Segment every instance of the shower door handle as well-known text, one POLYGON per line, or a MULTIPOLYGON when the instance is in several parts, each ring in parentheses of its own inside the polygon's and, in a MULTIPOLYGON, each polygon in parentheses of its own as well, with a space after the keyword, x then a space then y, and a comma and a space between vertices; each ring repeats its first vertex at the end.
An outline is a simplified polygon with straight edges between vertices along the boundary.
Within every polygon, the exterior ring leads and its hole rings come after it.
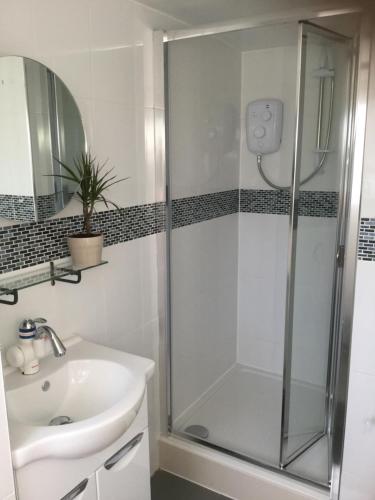
POLYGON ((338 267, 342 268, 344 265, 345 250, 345 246, 344 245, 340 245, 338 248, 337 254, 336 255, 336 259, 338 267))

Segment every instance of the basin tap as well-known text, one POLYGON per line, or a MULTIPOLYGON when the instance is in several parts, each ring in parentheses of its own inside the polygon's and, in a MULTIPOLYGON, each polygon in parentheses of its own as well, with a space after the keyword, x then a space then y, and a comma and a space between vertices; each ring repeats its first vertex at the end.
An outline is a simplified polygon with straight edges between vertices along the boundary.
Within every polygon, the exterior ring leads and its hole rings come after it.
POLYGON ((19 326, 18 339, 18 343, 7 349, 6 358, 10 366, 17 368, 25 375, 31 375, 36 373, 40 370, 39 360, 46 355, 44 348, 44 339, 50 339, 55 357, 62 357, 66 352, 66 348, 54 330, 49 326, 45 324, 47 320, 43 318, 29 319, 23 320, 19 326), (37 329, 36 325, 37 323, 43 323, 37 329))
POLYGON ((54 330, 50 326, 46 325, 42 325, 37 328, 35 336, 36 340, 41 338, 46 337, 50 339, 55 357, 60 357, 65 355, 66 349, 63 343, 54 330))

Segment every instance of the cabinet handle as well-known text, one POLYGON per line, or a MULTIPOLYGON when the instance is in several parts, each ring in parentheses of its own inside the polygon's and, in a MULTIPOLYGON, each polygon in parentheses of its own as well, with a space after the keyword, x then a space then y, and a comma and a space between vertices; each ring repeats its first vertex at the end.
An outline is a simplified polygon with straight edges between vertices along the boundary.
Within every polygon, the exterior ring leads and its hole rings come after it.
POLYGON ((143 437, 143 432, 138 434, 133 438, 133 439, 126 444, 112 456, 107 460, 104 464, 105 469, 110 470, 117 463, 136 446, 139 444, 143 437))
POLYGON ((71 500, 75 499, 79 495, 85 490, 88 483, 88 479, 85 479, 80 483, 72 490, 59 500, 71 500))

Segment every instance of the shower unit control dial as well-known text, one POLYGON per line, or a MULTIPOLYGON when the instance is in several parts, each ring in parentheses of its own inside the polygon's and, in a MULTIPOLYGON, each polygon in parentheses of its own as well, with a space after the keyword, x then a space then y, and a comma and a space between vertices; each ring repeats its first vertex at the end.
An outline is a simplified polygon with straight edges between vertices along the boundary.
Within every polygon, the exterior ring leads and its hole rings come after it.
POLYGON ((283 110, 283 103, 278 99, 260 99, 249 103, 246 112, 246 132, 248 149, 255 154, 265 154, 275 152, 279 150, 281 141, 283 110))

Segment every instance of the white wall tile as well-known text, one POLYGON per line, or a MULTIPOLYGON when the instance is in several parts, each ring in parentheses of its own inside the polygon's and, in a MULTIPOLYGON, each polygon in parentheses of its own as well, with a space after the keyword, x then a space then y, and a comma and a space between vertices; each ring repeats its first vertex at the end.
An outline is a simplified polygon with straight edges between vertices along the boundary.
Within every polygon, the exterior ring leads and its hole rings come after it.
POLYGON ((127 335, 139 330, 145 325, 156 319, 158 315, 157 307, 156 244, 156 235, 113 246, 104 248, 103 258, 109 261, 110 264, 82 273, 82 282, 77 286, 57 282, 54 287, 47 283, 21 291, 18 305, 4 309, 1 337, 1 344, 5 347, 16 340, 17 328, 20 321, 27 317, 46 317, 51 326, 55 328, 59 336, 65 338, 74 334, 109 345, 114 345, 117 337, 124 337, 121 343, 126 344, 127 335))
POLYGON ((237 227, 238 213, 176 229, 172 232, 172 318, 173 340, 172 344, 173 378, 173 406, 175 419, 189 405, 201 396, 204 391, 236 361, 237 280, 237 227))
MULTIPOLYGON (((293 45, 246 51, 242 55, 242 94, 241 117, 241 187, 250 188, 269 189, 268 185, 261 179, 256 166, 256 155, 248 150, 246 140, 246 127, 245 120, 247 104, 255 99, 268 98, 280 98, 284 104, 282 140, 279 152, 263 156, 263 167, 269 178, 278 184, 289 185, 291 181, 295 132, 295 111, 297 52, 297 25, 290 25, 291 38, 295 41, 293 45)), ((342 114, 346 112, 346 107, 339 104, 345 103, 347 96, 346 70, 347 66, 347 51, 342 49, 341 44, 336 47, 332 42, 330 49, 335 67, 335 95, 332 132, 330 139, 330 151, 325 162, 325 168, 303 188, 310 190, 338 190, 340 178, 338 174, 342 163, 341 153, 341 143, 344 132, 339 124, 346 122, 342 114)), ((311 37, 307 43, 305 102, 303 118, 303 145, 301 171, 301 178, 304 178, 312 172, 315 167, 315 157, 314 152, 317 121, 318 80, 311 75, 321 62, 321 46, 311 37)))
POLYGON ((163 37, 163 31, 153 32, 153 49, 154 47, 153 56, 153 71, 154 93, 154 107, 158 109, 164 109, 165 103, 165 96, 164 73, 164 47, 162 43, 163 37))
MULTIPOLYGON (((82 282, 78 285, 71 285, 57 282, 54 287, 47 283, 21 291, 18 304, 12 307, 4 306, 0 339, 3 349, 17 341, 18 324, 25 318, 45 317, 58 334, 63 339, 75 334, 91 341, 151 358, 158 362, 159 350, 159 337, 156 254, 156 234, 126 243, 104 248, 103 258, 109 261, 107 265, 82 273, 82 282)), ((153 459, 152 468, 157 467, 157 455, 156 442, 159 426, 159 411, 158 390, 159 382, 157 368, 155 378, 150 383, 150 425, 153 429, 151 447, 153 459)))
MULTIPOLYGON (((0 0, 0 54, 13 54, 31 57, 49 66, 66 83, 79 105, 91 150, 102 161, 109 159, 109 165, 114 165, 116 174, 122 177, 130 175, 131 179, 115 187, 108 196, 123 206, 155 202, 155 177, 153 106, 153 67, 150 63, 153 55, 153 28, 176 28, 183 25, 176 20, 128 0, 68 0, 64 2, 53 0, 0 0)), ((14 307, 3 308, 0 342, 6 346, 15 341, 18 323, 25 317, 45 316, 62 338, 77 333, 88 339, 158 359, 159 352, 158 343, 159 335, 156 263, 156 235, 104 249, 104 257, 111 261, 108 266, 86 272, 80 285, 74 286, 59 283, 54 287, 46 284, 20 292, 20 302, 14 307)), ((159 428, 158 377, 156 374, 150 391, 153 470, 157 465, 156 436, 159 428)), ((58 216, 66 216, 80 213, 78 202, 73 202, 58 216)))
MULTIPOLYGON (((375 378, 374 357, 375 353, 374 332, 374 310, 373 299, 375 292, 375 267, 373 262, 358 261, 357 267, 351 354, 349 388, 343 465, 340 500, 370 500, 374 499, 375 484, 373 471, 375 440, 375 378)), ((374 142, 372 138, 375 115, 375 96, 374 89, 375 65, 375 51, 373 49, 371 62, 367 117, 361 211, 361 217, 375 217, 375 195, 374 142)), ((373 37, 372 49, 375 47, 375 37, 373 37)))
POLYGON ((137 196, 138 192, 137 179, 137 156, 136 145, 137 139, 136 116, 136 111, 133 107, 129 107, 120 102, 95 100, 92 111, 93 121, 94 151, 98 158, 102 161, 108 160, 108 166, 115 168, 114 172, 119 178, 132 177, 126 181, 119 183, 112 187, 110 199, 122 205, 133 205, 137 204, 137 196), (110 123, 110 133, 107 132, 110 123))
POLYGON ((174 198, 196 195, 238 188, 239 170, 240 83, 241 67, 240 52, 228 46, 215 37, 205 37, 174 42, 169 48, 169 97, 170 121, 169 125, 170 135, 170 162, 172 166, 171 191, 174 198))
MULTIPOLYGON (((173 230, 171 249, 173 355, 173 414, 175 418, 206 391, 236 360, 237 297, 238 224, 238 213, 173 230), (186 378, 189 373, 188 384, 186 378)), ((170 139, 171 197, 176 198, 239 188, 239 120, 241 60, 239 51, 230 47, 215 37, 178 41, 169 47, 170 139)), ((155 90, 155 98, 159 106, 164 105, 160 88, 155 90)), ((158 181, 158 193, 163 197, 161 185, 158 181)), ((158 134, 157 141, 162 143, 162 137, 158 134)), ((160 52, 154 56, 160 61, 160 52)), ((159 114, 157 125, 162 123, 159 114)))
POLYGON ((104 2, 100 0, 90 0, 90 7, 91 43, 92 50, 98 50, 109 51, 122 48, 130 47, 134 45, 134 25, 136 21, 135 10, 135 4, 129 1, 113 0, 107 0, 104 2))
POLYGON ((61 53, 48 58, 47 65, 61 78, 72 93, 76 101, 84 99, 88 101, 92 99, 91 59, 90 51, 86 50, 70 53, 61 53))
POLYGON ((375 292, 375 267, 373 262, 359 261, 357 265, 354 317, 351 356, 351 369, 365 373, 375 375, 375 333, 374 329, 375 321, 375 310, 373 301, 375 292))
MULTIPOLYGON (((90 46, 89 29, 89 12, 90 0, 81 0, 77 2, 74 0, 68 0, 62 3, 55 0, 32 0, 33 12, 33 19, 35 34, 36 45, 35 49, 38 57, 52 57, 58 54, 65 53, 73 53, 83 51, 88 51, 90 46)), ((16 33, 13 38, 18 35, 16 33)))
POLYGON ((36 57, 36 42, 34 16, 34 4, 29 0, 19 0, 17 1, 1 0, 0 5, 0 9, 3 14, 0 18, 0 55, 22 55, 26 57, 36 57))
POLYGON ((241 126, 241 179, 240 184, 242 188, 263 189, 269 189, 266 183, 261 179, 256 166, 256 156, 248 150, 246 140, 245 118, 247 104, 255 99, 268 98, 277 98, 283 100, 284 106, 282 141, 280 150, 273 154, 265 155, 263 161, 264 169, 273 181, 282 184, 289 184, 291 180, 295 119, 296 72, 297 58, 297 46, 291 46, 249 51, 242 54, 241 126))
POLYGON ((375 168, 374 164, 375 152, 375 141, 373 141, 373 132, 375 125, 375 36, 373 36, 372 41, 370 74, 368 98, 367 120, 366 127, 366 135, 364 157, 364 167, 362 191, 361 213, 362 217, 374 217, 375 213, 375 168))
POLYGON ((92 53, 92 60, 93 96, 95 100, 110 102, 122 103, 129 108, 134 107, 135 83, 134 75, 135 69, 135 50, 133 45, 121 47, 116 47, 108 49, 94 49, 92 53))
POLYGON ((373 458, 375 445, 375 391, 369 390, 375 386, 375 376, 352 371, 350 377, 350 381, 348 401, 343 468, 340 500, 371 500, 374 498, 375 485, 373 458))
POLYGON ((282 374, 285 314, 286 279, 287 275, 288 227, 288 217, 283 215, 240 213, 239 236, 238 296, 238 362, 278 374, 282 374))
POLYGON ((311 217, 300 217, 298 223, 296 252, 293 333, 292 376, 299 380, 325 387, 328 358, 331 323, 333 276, 336 254, 337 218, 311 217))
POLYGON ((135 59, 136 63, 135 70, 135 74, 138 81, 143 81, 143 87, 136 87, 136 101, 138 105, 150 108, 154 106, 154 63, 153 40, 153 32, 146 28, 142 21, 137 16, 134 24, 135 34, 135 59))

